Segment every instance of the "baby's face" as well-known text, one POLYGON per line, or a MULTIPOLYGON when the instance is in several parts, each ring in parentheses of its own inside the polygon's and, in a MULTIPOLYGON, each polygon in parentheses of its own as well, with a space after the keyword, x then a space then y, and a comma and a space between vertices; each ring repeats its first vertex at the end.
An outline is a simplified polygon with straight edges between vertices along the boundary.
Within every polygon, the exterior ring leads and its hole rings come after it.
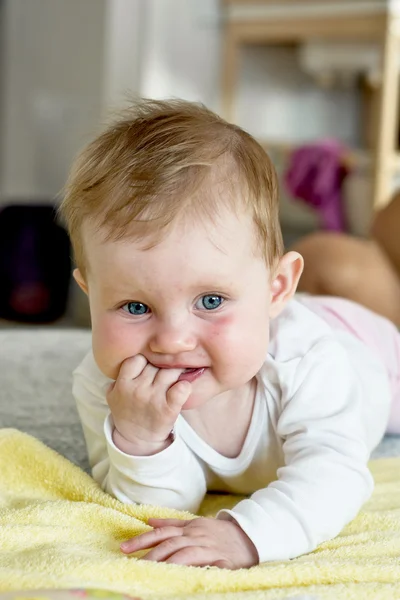
POLYGON ((146 250, 139 242, 130 240, 104 242, 92 235, 85 235, 86 252, 89 268, 87 282, 92 320, 94 356, 99 368, 109 377, 116 380, 122 361, 140 353, 153 365, 160 368, 205 368, 202 373, 192 384, 193 392, 184 408, 194 408, 223 392, 241 387, 253 378, 265 360, 269 338, 269 316, 271 304, 270 274, 262 257, 254 254, 254 227, 250 216, 243 214, 238 216, 226 211, 216 224, 178 224, 157 246, 146 250))

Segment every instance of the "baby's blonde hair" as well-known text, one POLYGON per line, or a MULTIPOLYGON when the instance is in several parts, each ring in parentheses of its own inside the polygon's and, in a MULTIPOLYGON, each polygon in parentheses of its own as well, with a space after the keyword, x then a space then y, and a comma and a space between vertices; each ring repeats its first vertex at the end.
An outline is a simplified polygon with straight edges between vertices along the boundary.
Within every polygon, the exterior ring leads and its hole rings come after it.
POLYGON ((225 121, 202 105, 180 100, 141 100, 136 102, 113 124, 85 147, 76 160, 66 185, 64 198, 59 211, 69 231, 77 265, 84 274, 86 269, 82 224, 89 223, 95 230, 104 233, 105 239, 118 240, 131 236, 153 239, 156 243, 172 223, 179 217, 192 218, 218 216, 218 203, 229 203, 233 210, 244 207, 252 211, 256 232, 256 248, 270 267, 282 255, 283 247, 279 218, 277 179, 272 163, 262 147, 254 138, 237 126, 225 121), (214 194, 220 185, 228 194, 214 194))

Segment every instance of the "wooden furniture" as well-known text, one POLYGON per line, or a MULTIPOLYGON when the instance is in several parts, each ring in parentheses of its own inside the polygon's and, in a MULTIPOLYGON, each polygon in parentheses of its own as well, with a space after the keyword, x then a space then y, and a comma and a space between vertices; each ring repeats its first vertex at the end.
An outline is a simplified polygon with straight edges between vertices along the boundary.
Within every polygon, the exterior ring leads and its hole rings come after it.
POLYGON ((400 153, 397 146, 399 120, 398 116, 400 35, 400 4, 394 0, 315 0, 223 0, 224 12, 224 46, 222 70, 223 100, 222 108, 225 118, 235 121, 235 97, 238 83, 241 46, 248 44, 295 44, 313 40, 346 41, 369 41, 377 43, 381 54, 381 77, 378 87, 365 93, 369 108, 368 116, 365 120, 365 138, 371 154, 371 164, 373 184, 372 202, 375 209, 386 204, 390 198, 394 173, 400 170, 400 153))

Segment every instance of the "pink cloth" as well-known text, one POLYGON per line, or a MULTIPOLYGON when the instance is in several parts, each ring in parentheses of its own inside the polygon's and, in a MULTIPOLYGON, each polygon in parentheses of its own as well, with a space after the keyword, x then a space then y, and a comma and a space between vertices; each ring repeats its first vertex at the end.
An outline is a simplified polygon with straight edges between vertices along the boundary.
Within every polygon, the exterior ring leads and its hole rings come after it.
POLYGON ((387 319, 356 303, 345 299, 326 296, 302 296, 301 302, 326 321, 333 329, 341 329, 351 333, 373 350, 378 356, 386 367, 392 392, 392 407, 387 429, 388 433, 400 434, 400 334, 394 324, 387 319))
POLYGON ((342 183, 348 172, 343 162, 344 147, 336 140, 328 139, 307 144, 296 149, 291 155, 288 167, 284 176, 284 181, 287 189, 296 199, 301 199, 316 210, 321 220, 321 227, 328 230, 345 231, 345 222, 342 203, 342 183))

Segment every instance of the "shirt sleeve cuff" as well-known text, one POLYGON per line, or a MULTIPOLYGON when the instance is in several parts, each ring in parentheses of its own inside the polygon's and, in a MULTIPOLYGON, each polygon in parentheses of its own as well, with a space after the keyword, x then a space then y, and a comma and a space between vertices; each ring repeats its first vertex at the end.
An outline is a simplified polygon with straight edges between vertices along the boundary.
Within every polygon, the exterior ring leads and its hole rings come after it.
POLYGON ((220 510, 217 515, 217 519, 234 519, 241 528, 248 536, 255 546, 259 556, 260 563, 275 560, 288 560, 308 551, 309 540, 305 539, 305 532, 296 518, 285 511, 279 510, 266 512, 255 500, 247 499, 240 502, 231 510, 220 510))
POLYGON ((168 465, 171 465, 171 469, 176 469, 176 466, 182 453, 182 447, 183 442, 175 436, 172 430, 172 442, 167 448, 155 454, 148 456, 139 456, 129 455, 121 451, 115 444, 112 436, 114 428, 114 423, 110 412, 104 422, 104 432, 108 449, 108 453, 112 464, 118 465, 118 470, 130 472, 134 471, 137 475, 144 473, 148 476, 157 476, 157 473, 165 474, 168 470, 168 465))

